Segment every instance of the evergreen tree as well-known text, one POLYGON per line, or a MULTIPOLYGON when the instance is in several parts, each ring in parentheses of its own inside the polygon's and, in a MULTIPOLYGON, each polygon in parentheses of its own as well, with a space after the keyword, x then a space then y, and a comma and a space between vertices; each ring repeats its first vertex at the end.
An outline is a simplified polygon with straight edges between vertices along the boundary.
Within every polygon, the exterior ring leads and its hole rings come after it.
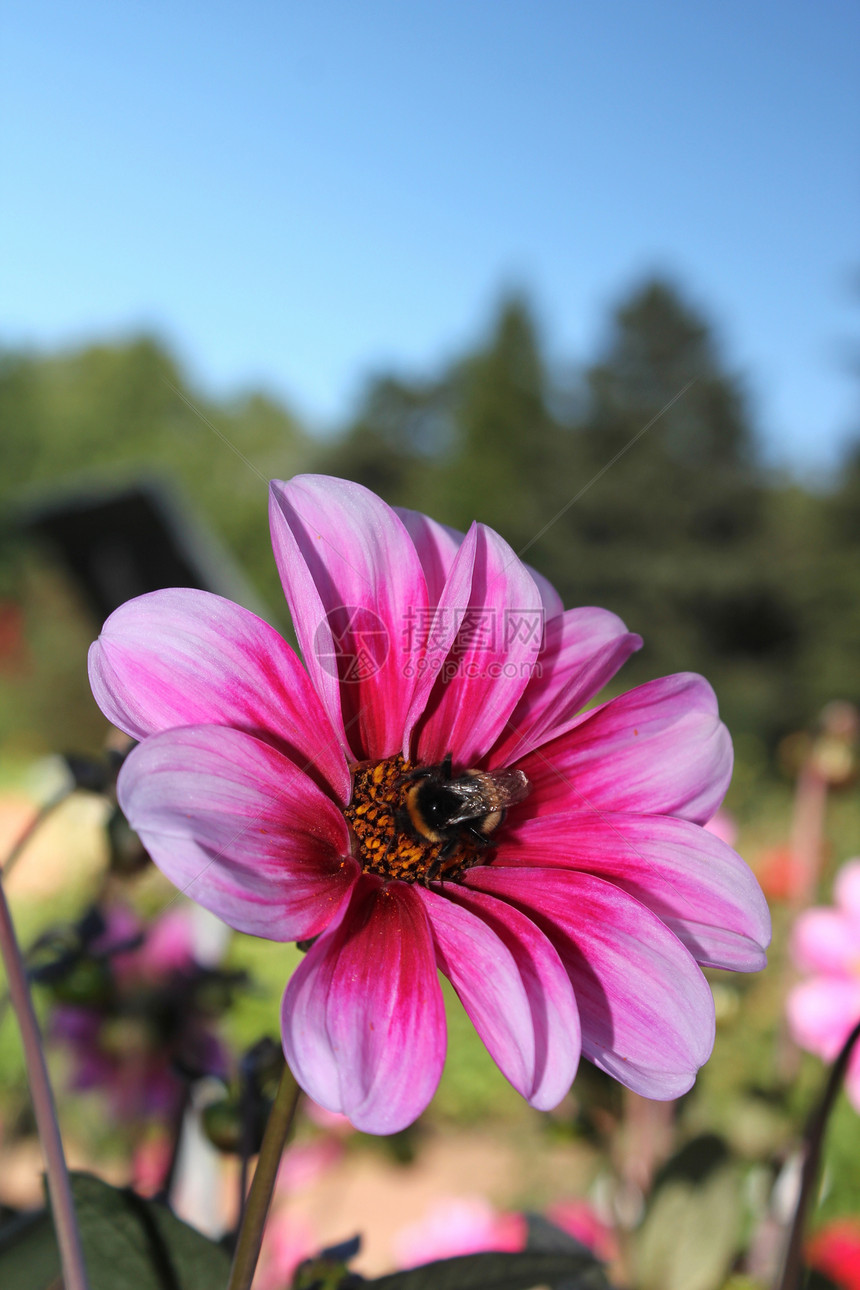
POLYGON ((581 430, 595 475, 613 461, 564 518, 570 547, 578 553, 573 577, 564 591, 575 602, 607 603, 645 636, 646 648, 629 670, 640 677, 681 669, 700 669, 714 679, 727 714, 736 724, 775 724, 780 701, 772 679, 789 668, 797 645, 793 608, 780 579, 761 557, 767 549, 764 491, 740 381, 725 370, 708 325, 669 283, 652 280, 637 289, 615 314, 605 356, 586 373, 587 401, 581 430))

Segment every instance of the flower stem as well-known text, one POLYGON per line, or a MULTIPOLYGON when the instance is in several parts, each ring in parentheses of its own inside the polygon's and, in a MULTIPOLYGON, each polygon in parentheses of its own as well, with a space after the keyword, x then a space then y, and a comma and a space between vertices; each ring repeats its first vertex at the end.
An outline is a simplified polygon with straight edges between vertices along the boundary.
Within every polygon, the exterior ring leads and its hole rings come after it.
POLYGON ((830 1071, 818 1106, 813 1109, 804 1136, 803 1161, 800 1188, 788 1241, 783 1269, 775 1290, 799 1290, 803 1268, 802 1255, 806 1216, 817 1179, 826 1125, 845 1073, 854 1044, 860 1039, 860 1020, 848 1037, 830 1071))
POLYGON ((264 1230, 280 1160, 294 1121, 300 1090, 289 1068, 285 1064, 266 1127, 237 1242, 227 1290, 250 1290, 260 1251, 264 1230))
POLYGON ((66 1290, 88 1290, 88 1283, 74 1210, 67 1168, 38 1025, 28 986, 25 969, 0 874, 0 948, 8 980, 9 995, 19 1024, 38 1132, 46 1166, 47 1182, 66 1290))

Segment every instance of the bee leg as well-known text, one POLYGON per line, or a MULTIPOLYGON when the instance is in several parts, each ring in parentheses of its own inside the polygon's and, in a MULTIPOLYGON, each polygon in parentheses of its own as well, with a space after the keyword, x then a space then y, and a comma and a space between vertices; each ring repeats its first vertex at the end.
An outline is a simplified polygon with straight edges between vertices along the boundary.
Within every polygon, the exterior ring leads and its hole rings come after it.
POLYGON ((457 848, 458 839, 451 839, 443 845, 435 859, 428 868, 424 881, 425 885, 429 885, 430 881, 437 880, 444 882, 443 870, 447 861, 457 848))
POLYGON ((443 864, 443 858, 441 853, 428 867, 423 877, 423 885, 428 888, 431 882, 436 880, 439 876, 439 872, 443 864))
POLYGON ((493 843, 492 837, 469 825, 464 825, 465 830, 469 835, 471 841, 478 844, 482 848, 492 847, 493 843))

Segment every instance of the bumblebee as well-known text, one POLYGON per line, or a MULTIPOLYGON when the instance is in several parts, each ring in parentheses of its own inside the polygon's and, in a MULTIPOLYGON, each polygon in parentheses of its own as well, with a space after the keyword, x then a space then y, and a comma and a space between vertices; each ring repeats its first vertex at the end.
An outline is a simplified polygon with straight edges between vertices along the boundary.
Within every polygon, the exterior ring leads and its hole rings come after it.
POLYGON ((530 791, 529 781, 523 771, 512 769, 490 772, 469 769, 455 779, 452 774, 452 756, 449 752, 441 763, 417 769, 404 777, 402 782, 408 785, 405 794, 405 814, 413 831, 431 843, 445 843, 445 850, 453 850, 458 842, 466 840, 486 846, 491 844, 490 836, 503 820, 508 807, 524 799, 530 791))

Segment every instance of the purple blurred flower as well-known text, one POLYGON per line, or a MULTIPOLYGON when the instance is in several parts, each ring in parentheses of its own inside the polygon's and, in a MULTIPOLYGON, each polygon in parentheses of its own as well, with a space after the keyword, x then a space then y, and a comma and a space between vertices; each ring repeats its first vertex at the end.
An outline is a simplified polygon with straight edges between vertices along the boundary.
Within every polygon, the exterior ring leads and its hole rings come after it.
POLYGON ((224 1074, 227 1057, 199 1000, 199 988, 208 975, 194 960, 190 910, 171 909, 147 927, 128 907, 114 905, 104 912, 104 927, 89 942, 75 969, 83 959, 101 965, 105 973, 89 1000, 65 1002, 62 978, 55 988, 60 999, 51 1012, 49 1037, 64 1047, 71 1057, 70 1086, 77 1091, 97 1089, 105 1094, 113 1115, 122 1122, 137 1122, 152 1116, 165 1119, 178 1112, 188 1077, 204 1073, 224 1074))

